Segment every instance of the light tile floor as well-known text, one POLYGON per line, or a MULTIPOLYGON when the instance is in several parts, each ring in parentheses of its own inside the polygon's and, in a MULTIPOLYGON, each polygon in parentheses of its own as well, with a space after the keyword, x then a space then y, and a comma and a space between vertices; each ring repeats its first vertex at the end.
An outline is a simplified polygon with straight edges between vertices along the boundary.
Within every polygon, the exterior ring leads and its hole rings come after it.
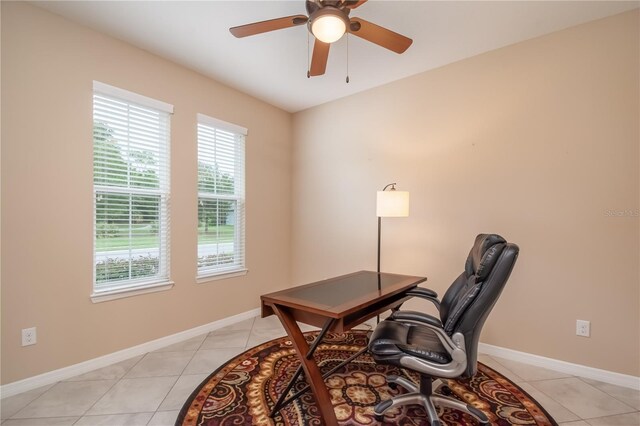
MULTIPOLYGON (((260 343, 286 334, 275 316, 263 319, 255 318, 110 366, 57 383, 1 400, 1 426, 107 425, 111 426, 164 425, 173 426, 180 408, 197 385, 228 359, 260 343)), ((563 426, 640 426, 640 392, 495 357, 480 355, 479 360, 508 377, 532 396, 563 426)))

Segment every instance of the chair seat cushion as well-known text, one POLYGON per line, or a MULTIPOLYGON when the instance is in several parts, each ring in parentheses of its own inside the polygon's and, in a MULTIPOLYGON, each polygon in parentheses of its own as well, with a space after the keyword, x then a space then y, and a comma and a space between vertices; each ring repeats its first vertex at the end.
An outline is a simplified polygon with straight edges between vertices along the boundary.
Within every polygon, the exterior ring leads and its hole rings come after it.
POLYGON ((371 337, 369 345, 369 349, 375 360, 393 363, 399 362, 400 358, 407 355, 416 357, 439 364, 445 364, 451 361, 451 358, 433 330, 427 327, 415 325, 406 324, 396 321, 385 320, 378 325, 371 337))

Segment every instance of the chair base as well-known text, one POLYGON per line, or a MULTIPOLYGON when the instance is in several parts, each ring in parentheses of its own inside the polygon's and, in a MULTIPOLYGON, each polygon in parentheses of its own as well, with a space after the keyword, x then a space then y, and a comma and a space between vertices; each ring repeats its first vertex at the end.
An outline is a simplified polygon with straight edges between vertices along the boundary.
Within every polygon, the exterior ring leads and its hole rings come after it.
POLYGON ((408 390, 409 393, 396 396, 390 400, 382 401, 374 407, 374 414, 377 420, 381 421, 386 411, 394 407, 415 404, 419 404, 423 406, 427 412, 431 426, 441 426, 435 406, 447 407, 465 412, 476 418, 480 424, 488 425, 489 421, 484 413, 472 406, 464 403, 455 399, 433 394, 432 389, 432 378, 425 376, 421 376, 421 380, 420 389, 412 382, 402 377, 392 375, 387 377, 388 383, 393 386, 398 385, 408 390))

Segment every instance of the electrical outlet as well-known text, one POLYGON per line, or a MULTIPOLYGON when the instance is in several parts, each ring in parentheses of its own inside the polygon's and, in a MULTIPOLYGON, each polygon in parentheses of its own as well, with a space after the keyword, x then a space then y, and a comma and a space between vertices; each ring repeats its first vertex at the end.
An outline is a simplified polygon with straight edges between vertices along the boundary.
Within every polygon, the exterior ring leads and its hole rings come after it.
POLYGON ((24 346, 33 345, 37 343, 36 327, 31 327, 33 328, 22 329, 22 346, 24 346))
POLYGON ((576 323, 576 334, 577 336, 590 337, 590 321, 582 320, 577 320, 576 323))

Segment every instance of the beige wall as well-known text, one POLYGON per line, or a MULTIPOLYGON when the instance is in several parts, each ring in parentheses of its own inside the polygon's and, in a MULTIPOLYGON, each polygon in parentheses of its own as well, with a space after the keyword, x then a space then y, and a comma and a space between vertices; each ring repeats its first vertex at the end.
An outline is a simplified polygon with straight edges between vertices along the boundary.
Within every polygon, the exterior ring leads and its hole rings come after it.
POLYGON ((639 16, 637 10, 494 51, 324 105, 294 115, 293 194, 293 283, 298 283, 359 269, 375 269, 376 251, 375 191, 392 182, 411 193, 411 215, 405 219, 383 219, 382 270, 429 276, 428 286, 442 294, 461 269, 477 232, 496 232, 521 246, 521 256, 506 289, 484 328, 482 342, 631 375, 640 375, 639 217, 639 16), (575 319, 591 320, 592 338, 575 337, 575 319), (632 210, 632 216, 608 217, 607 210, 632 210))
POLYGON ((172 63, 23 3, 2 2, 1 208, 2 380, 3 384, 103 355, 258 307, 259 294, 278 288, 354 270, 375 268, 375 191, 393 180, 412 193, 411 217, 383 220, 383 270, 429 275, 429 286, 442 293, 459 271, 476 232, 498 232, 521 246, 522 255, 507 289, 486 325, 483 342, 639 376, 639 218, 606 216, 607 210, 638 210, 640 194, 638 12, 631 12, 495 51, 294 115, 292 127, 291 115, 172 63), (92 244, 91 86, 94 79, 173 104, 172 135, 172 290, 96 304, 91 304, 92 244), (196 285, 196 172, 195 114, 200 112, 247 127, 247 238, 248 276, 196 285), (38 345, 20 348, 20 328, 38 326, 38 345), (592 320, 592 338, 574 336, 575 318, 592 320))
POLYGON ((285 112, 165 60, 24 3, 2 2, 2 268, 2 383, 7 383, 89 359, 259 307, 259 295, 290 284, 290 203, 291 115, 285 112), (176 110, 171 120, 171 207, 171 275, 176 284, 173 290, 95 304, 89 300, 92 287, 92 88, 93 79, 173 104, 176 110), (247 127, 247 257, 250 274, 239 278, 196 284, 196 119, 199 112, 247 127), (34 346, 20 347, 20 329, 36 325, 39 342, 34 346))

